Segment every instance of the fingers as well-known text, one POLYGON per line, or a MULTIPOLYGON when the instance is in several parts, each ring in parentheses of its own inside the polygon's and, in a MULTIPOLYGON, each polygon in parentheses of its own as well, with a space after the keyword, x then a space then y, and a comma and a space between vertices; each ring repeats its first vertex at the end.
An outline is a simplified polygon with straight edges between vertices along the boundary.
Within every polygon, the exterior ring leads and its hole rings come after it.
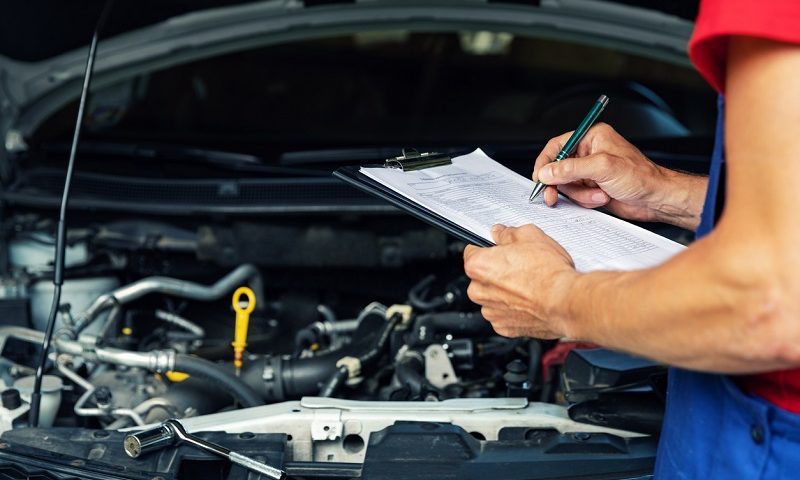
POLYGON ((516 229, 514 228, 507 227, 503 225, 493 225, 491 232, 496 245, 505 245, 513 242, 515 238, 516 229))
MULTIPOLYGON (((609 125, 603 122, 599 122, 591 127, 584 137, 579 143, 573 154, 577 157, 584 157, 592 154, 596 152, 599 144, 613 143, 614 140, 621 138, 617 132, 609 125)), ((553 162, 563 147, 574 132, 570 131, 551 139, 545 146, 535 161, 532 177, 533 181, 545 181, 539 177, 539 172, 542 167, 553 162)))
POLYGON ((530 224, 519 227, 508 227, 501 225, 495 225, 492 229, 492 235, 497 246, 486 248, 469 245, 465 248, 463 256, 464 260, 464 269, 467 276, 473 280, 484 280, 493 277, 497 274, 498 256, 501 252, 497 247, 508 245, 520 241, 532 241, 545 236, 544 232, 534 225, 530 224))
POLYGON ((565 184, 558 187, 560 191, 569 197, 576 203, 586 208, 597 208, 605 205, 611 200, 610 196, 601 189, 596 187, 587 187, 583 185, 575 184, 565 184))
POLYGON ((478 252, 482 249, 481 248, 477 246, 473 245, 467 245, 464 250, 464 260, 467 261, 472 257, 478 252))
POLYGON ((554 207, 557 203, 558 195, 558 189, 554 186, 546 186, 543 193, 546 205, 550 207, 554 207))
POLYGON ((577 158, 568 158, 561 161, 545 165, 539 169, 538 174, 540 181, 549 185, 561 185, 582 180, 589 180, 600 183, 609 179, 612 174, 613 161, 610 155, 605 153, 599 153, 577 158))
POLYGON ((466 275, 472 279, 481 278, 484 274, 485 267, 484 266, 485 262, 481 261, 481 257, 480 253, 485 249, 483 249, 474 245, 467 245, 464 251, 464 268, 466 275))
POLYGON ((478 281, 474 280, 470 282, 467 288, 467 295, 471 301, 479 305, 484 305, 494 303, 488 289, 487 285, 478 281))
POLYGON ((532 181, 538 181, 538 172, 541 167, 554 161, 558 154, 573 132, 571 131, 559 136, 552 138, 545 146, 535 161, 532 177, 532 181))
POLYGON ((519 227, 509 227, 501 225, 495 225, 492 229, 492 234, 497 246, 507 245, 519 241, 532 240, 543 234, 542 230, 532 224, 527 224, 519 227))

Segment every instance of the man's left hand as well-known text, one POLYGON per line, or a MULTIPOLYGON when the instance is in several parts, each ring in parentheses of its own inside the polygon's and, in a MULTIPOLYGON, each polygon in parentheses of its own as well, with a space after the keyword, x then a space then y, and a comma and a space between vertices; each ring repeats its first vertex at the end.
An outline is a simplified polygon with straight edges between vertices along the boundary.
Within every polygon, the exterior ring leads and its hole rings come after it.
POLYGON ((497 333, 507 337, 527 336, 539 338, 560 338, 568 335, 564 315, 555 312, 562 312, 572 281, 577 275, 571 257, 560 245, 534 225, 528 225, 516 228, 495 225, 492 230, 496 246, 485 248, 468 245, 464 252, 465 272, 472 280, 467 291, 469 298, 482 306, 481 313, 490 322, 497 333))

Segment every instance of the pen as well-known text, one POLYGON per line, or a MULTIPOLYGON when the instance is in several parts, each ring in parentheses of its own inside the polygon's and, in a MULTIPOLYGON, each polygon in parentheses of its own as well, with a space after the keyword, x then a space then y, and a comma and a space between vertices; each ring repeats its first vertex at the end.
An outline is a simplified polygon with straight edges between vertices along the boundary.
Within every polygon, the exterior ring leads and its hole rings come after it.
MULTIPOLYGON (((572 154, 575 149, 587 132, 597 119, 610 100, 606 95, 601 95, 595 102, 586 116, 575 130, 556 157, 554 161, 560 161, 572 154)), ((543 190, 546 185, 537 181, 528 201, 532 202, 538 194, 543 190)))

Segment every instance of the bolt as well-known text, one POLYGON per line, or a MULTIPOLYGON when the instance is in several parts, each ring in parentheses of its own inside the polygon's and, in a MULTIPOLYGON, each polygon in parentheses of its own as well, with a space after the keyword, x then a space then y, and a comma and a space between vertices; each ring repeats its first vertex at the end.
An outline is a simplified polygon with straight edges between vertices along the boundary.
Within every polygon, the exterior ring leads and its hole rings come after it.
POLYGON ((527 371, 527 366, 521 361, 517 359, 509 363, 506 367, 507 371, 512 373, 519 374, 527 371))
POLYGON ((109 388, 105 386, 100 386, 94 391, 94 395, 97 405, 101 407, 110 406, 113 396, 109 388))

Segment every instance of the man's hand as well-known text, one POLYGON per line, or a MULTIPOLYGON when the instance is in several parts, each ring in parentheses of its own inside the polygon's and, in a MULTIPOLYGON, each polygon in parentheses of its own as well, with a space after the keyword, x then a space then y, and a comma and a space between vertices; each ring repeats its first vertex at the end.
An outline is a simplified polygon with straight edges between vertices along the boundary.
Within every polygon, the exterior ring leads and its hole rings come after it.
POLYGON ((640 221, 662 221, 693 230, 698 225, 707 182, 705 178, 678 173, 661 167, 652 162, 608 125, 600 123, 591 128, 578 146, 574 157, 554 163, 555 158, 573 132, 566 133, 549 141, 535 162, 533 178, 549 185, 543 192, 546 204, 553 206, 557 200, 557 189, 580 205, 589 208, 605 206, 614 213, 624 218, 640 221))
POLYGON ((572 280, 577 276, 571 257, 560 245, 532 224, 516 228, 495 225, 492 231, 497 247, 481 248, 470 245, 464 250, 465 272, 472 280, 467 291, 471 300, 482 306, 482 315, 490 322, 497 333, 506 337, 526 336, 541 338, 557 338, 569 335, 565 319, 559 318, 554 314, 556 307, 567 298, 572 280))

